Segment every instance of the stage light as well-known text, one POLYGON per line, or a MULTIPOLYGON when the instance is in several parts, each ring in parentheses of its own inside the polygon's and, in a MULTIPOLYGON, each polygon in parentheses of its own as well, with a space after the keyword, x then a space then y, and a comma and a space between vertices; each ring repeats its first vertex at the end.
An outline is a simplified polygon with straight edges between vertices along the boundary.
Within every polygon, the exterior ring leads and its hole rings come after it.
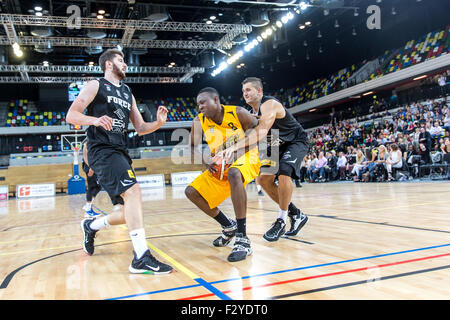
POLYGON ((305 2, 303 1, 299 4, 300 10, 301 10, 303 11, 307 9, 309 5, 305 2))
POLYGON ((276 20, 276 26, 280 28, 283 26, 282 22, 278 20, 277 22, 276 20))
POLYGON ((417 80, 423 79, 427 77, 427 75, 423 75, 418 77, 413 78, 414 81, 417 80))

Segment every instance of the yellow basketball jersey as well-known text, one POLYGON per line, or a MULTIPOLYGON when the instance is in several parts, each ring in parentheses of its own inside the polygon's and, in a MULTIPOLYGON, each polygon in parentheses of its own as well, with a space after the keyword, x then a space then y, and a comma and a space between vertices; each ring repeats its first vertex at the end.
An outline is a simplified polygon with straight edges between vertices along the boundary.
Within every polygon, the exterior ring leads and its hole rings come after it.
POLYGON ((201 122, 206 142, 207 142, 212 154, 215 154, 216 150, 221 146, 225 149, 230 146, 234 144, 238 141, 243 138, 245 134, 241 124, 236 113, 236 106, 222 105, 224 109, 224 115, 222 123, 220 125, 211 120, 206 117, 201 113, 198 115, 201 122))

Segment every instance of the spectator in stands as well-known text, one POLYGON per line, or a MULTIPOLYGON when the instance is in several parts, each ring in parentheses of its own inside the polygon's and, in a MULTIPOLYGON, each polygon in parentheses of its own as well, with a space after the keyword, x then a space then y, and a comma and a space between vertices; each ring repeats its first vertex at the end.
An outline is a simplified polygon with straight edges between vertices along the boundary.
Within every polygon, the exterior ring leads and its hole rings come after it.
POLYGON ((328 161, 326 157, 325 158, 324 153, 322 150, 319 154, 317 161, 316 167, 315 168, 312 172, 312 176, 311 178, 312 182, 315 182, 317 179, 322 182, 325 182, 325 166, 327 165, 328 161))
POLYGON ((376 157, 375 164, 371 170, 371 177, 374 179, 383 177, 387 167, 387 162, 389 155, 387 148, 383 145, 380 145, 378 148, 377 159, 376 157))
POLYGON ((325 168, 325 170, 324 181, 334 181, 338 174, 337 163, 338 159, 335 154, 334 150, 330 151, 332 152, 328 151, 326 154, 327 163, 324 168, 325 168))
POLYGON ((310 156, 310 161, 308 162, 307 175, 309 182, 312 182, 312 173, 315 169, 317 165, 317 162, 318 160, 316 155, 313 151, 310 156))
POLYGON ((345 180, 345 175, 347 163, 348 162, 346 156, 345 157, 344 152, 341 151, 340 153, 339 151, 339 156, 337 162, 337 167, 339 171, 339 176, 340 180, 345 180))
POLYGON ((394 179, 392 175, 393 168, 400 169, 402 168, 403 164, 402 160, 403 158, 402 154, 397 144, 393 143, 390 147, 391 147, 391 152, 390 150, 389 156, 386 161, 386 167, 388 174, 388 181, 392 181, 394 179))
POLYGON ((441 97, 445 97, 446 95, 446 76, 447 75, 443 74, 439 76, 437 80, 438 83, 440 88, 440 95, 441 97))
POLYGON ((424 143, 420 143, 419 146, 418 153, 421 157, 421 163, 426 164, 430 164, 431 162, 431 158, 430 151, 429 151, 424 143))
POLYGON ((364 182, 369 182, 370 180, 370 176, 372 168, 375 166, 375 162, 377 157, 378 151, 377 147, 373 147, 375 148, 366 148, 365 150, 366 156, 365 154, 366 159, 367 160, 363 162, 364 166, 361 170, 360 172, 361 176, 360 180, 364 182))
POLYGON ((360 175, 361 170, 364 168, 364 163, 366 160, 363 153, 361 149, 358 149, 356 155, 356 160, 353 166, 353 168, 351 172, 352 175, 354 175, 354 181, 356 182, 360 181, 361 176, 360 175))
POLYGON ((408 144, 407 150, 403 153, 403 157, 404 161, 410 165, 412 164, 412 156, 418 155, 418 154, 413 145, 414 144, 408 144))
POLYGON ((443 143, 442 143, 440 148, 444 155, 445 154, 449 154, 450 152, 450 140, 449 138, 445 138, 443 143))
POLYGON ((438 121, 435 121, 433 126, 432 126, 430 130, 430 134, 432 139, 436 139, 442 136, 443 132, 443 130, 441 126, 440 126, 438 121))
POLYGON ((432 147, 432 141, 430 133, 427 131, 426 130, 425 126, 421 126, 420 130, 419 139, 419 143, 424 145, 426 147, 426 151, 429 152, 431 151, 432 147))
POLYGON ((449 132, 450 130, 450 109, 447 109, 444 120, 444 124, 443 129, 447 132, 449 132))
POLYGON ((407 120, 407 124, 406 133, 409 134, 413 133, 415 129, 415 124, 412 119, 408 119, 410 120, 407 120))
POLYGON ((310 165, 311 159, 310 161, 310 156, 307 154, 303 159, 301 164, 300 171, 300 183, 304 183, 305 182, 305 178, 307 173, 308 166, 310 165))

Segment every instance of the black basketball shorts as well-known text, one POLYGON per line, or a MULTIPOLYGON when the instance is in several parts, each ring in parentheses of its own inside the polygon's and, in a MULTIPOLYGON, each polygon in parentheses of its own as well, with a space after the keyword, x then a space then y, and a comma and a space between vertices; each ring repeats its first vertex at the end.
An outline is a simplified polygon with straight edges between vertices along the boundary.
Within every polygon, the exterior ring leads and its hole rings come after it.
POLYGON ((132 168, 132 160, 126 152, 121 150, 109 148, 90 148, 88 154, 88 159, 90 166, 98 177, 98 182, 101 186, 109 195, 114 205, 119 204, 124 204, 121 194, 137 183, 134 170, 132 168))
POLYGON ((266 152, 261 152, 261 173, 268 174, 273 174, 278 176, 284 172, 280 172, 280 168, 288 166, 293 167, 290 176, 294 179, 300 179, 300 170, 303 159, 309 151, 309 145, 302 142, 288 142, 283 144, 278 147, 278 155, 276 154, 277 148, 272 147, 266 152))

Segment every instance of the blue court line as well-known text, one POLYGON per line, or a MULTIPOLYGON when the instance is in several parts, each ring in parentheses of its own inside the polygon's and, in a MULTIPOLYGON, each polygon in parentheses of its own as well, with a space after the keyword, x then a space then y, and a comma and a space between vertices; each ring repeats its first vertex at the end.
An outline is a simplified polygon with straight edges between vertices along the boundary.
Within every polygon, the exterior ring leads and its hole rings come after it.
POLYGON ((130 295, 129 296, 125 296, 114 298, 104 299, 107 300, 117 300, 130 298, 137 297, 145 295, 152 294, 167 292, 174 291, 191 288, 202 286, 199 284, 195 284, 193 285, 192 285, 181 287, 167 289, 163 289, 161 290, 143 293, 130 295))
POLYGON ((246 276, 237 278, 233 278, 210 282, 205 282, 205 284, 194 285, 154 291, 132 295, 107 299, 108 300, 116 300, 129 298, 146 295, 150 295, 164 292, 173 291, 202 286, 206 284, 210 285, 220 283, 258 277, 289 272, 294 271, 316 268, 326 266, 341 264, 349 262, 359 261, 371 259, 388 256, 396 255, 413 252, 421 251, 450 246, 450 243, 446 244, 414 249, 384 254, 371 256, 340 261, 297 268, 278 271, 260 274, 246 276))
POLYGON ((210 291, 223 300, 232 300, 231 298, 223 293, 219 290, 212 286, 211 283, 206 282, 204 279, 200 278, 197 278, 193 280, 197 281, 200 285, 201 285, 210 291))

